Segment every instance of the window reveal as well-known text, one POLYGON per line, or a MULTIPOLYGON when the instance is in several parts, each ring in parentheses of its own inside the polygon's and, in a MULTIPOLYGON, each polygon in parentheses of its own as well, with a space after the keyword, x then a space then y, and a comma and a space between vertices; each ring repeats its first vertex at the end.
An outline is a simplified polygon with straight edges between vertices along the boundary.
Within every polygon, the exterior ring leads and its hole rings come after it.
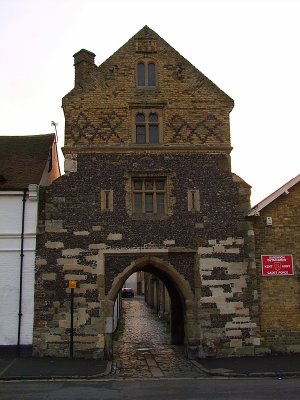
POLYGON ((145 86, 145 66, 144 62, 139 62, 137 68, 137 85, 140 86, 145 86))
POLYGON ((156 85, 156 66, 154 62, 152 61, 142 61, 137 64, 137 86, 142 87, 146 86, 151 87, 155 87, 156 85))
POLYGON ((101 210, 104 211, 113 211, 113 190, 103 190, 102 188, 101 193, 101 210))
POLYGON ((199 190, 191 189, 192 190, 188 190, 188 211, 200 211, 200 197, 199 190))
POLYGON ((133 212, 136 214, 166 214, 166 182, 165 178, 158 177, 160 178, 133 178, 133 212))
POLYGON ((135 124, 136 132, 136 144, 144 144, 148 143, 151 144, 155 144, 159 143, 159 117, 158 117, 157 113, 150 112, 149 114, 141 113, 136 114, 135 124))

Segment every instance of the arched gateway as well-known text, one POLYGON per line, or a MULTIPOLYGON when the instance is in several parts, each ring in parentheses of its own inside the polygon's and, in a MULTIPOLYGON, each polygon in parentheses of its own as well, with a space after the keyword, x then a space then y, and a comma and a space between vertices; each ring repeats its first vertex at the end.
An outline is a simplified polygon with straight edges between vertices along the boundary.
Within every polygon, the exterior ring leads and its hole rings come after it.
MULTIPOLYGON (((187 356, 192 357, 198 349, 199 343, 199 333, 194 331, 198 328, 197 320, 197 302, 195 302, 195 296, 188 282, 178 272, 175 268, 166 261, 154 255, 145 255, 136 259, 113 279, 112 286, 107 295, 105 300, 104 315, 107 321, 111 321, 113 314, 115 300, 123 285, 129 276, 133 273, 141 270, 156 275, 165 285, 169 293, 171 304, 171 313, 170 317, 171 329, 171 343, 185 346, 187 356)), ((106 333, 106 351, 109 355, 111 351, 111 332, 106 333)))
POLYGON ((65 116, 65 174, 45 190, 40 190, 37 244, 35 299, 34 349, 39 355, 69 356, 70 292, 67 281, 76 280, 77 287, 74 291, 74 355, 78 357, 110 357, 113 307, 116 296, 128 276, 135 271, 142 270, 155 274, 166 286, 171 297, 172 343, 184 343, 188 357, 225 354, 252 354, 255 345, 259 345, 257 284, 252 224, 245 219, 245 213, 250 207, 250 187, 240 178, 231 172, 229 115, 233 107, 233 100, 229 97, 148 27, 144 27, 120 49, 98 67, 94 63, 95 54, 83 49, 74 55, 75 75, 75 87, 62 99, 65 116), (145 73, 143 77, 139 65, 145 73))

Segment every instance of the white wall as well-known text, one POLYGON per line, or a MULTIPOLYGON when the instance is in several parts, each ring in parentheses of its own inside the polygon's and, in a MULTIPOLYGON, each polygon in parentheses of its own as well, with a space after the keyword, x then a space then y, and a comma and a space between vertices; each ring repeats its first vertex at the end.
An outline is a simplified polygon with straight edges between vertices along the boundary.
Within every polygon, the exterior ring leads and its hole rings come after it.
POLYGON ((134 291, 135 296, 137 293, 137 273, 134 273, 128 277, 125 283, 124 287, 132 288, 134 291))
MULTIPOLYGON (((3 192, 0 192, 0 345, 16 345, 18 332, 19 292, 20 283, 21 241, 23 194, 22 192, 3 192)), ((34 274, 37 218, 37 209, 38 203, 36 197, 29 199, 27 194, 25 205, 24 244, 23 271, 22 319, 21 328, 21 344, 25 345, 32 344, 34 304, 34 274)))
POLYGON ((117 329, 118 325, 118 322, 120 318, 121 314, 121 296, 120 291, 115 301, 114 307, 113 322, 113 332, 117 329))

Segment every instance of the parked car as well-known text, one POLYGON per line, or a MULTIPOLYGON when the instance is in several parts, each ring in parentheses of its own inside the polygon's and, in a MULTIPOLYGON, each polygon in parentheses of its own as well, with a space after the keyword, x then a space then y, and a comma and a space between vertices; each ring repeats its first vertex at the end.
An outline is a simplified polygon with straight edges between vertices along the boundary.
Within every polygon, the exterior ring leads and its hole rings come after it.
POLYGON ((122 296, 123 298, 127 298, 134 297, 134 290, 131 288, 122 288, 122 296))

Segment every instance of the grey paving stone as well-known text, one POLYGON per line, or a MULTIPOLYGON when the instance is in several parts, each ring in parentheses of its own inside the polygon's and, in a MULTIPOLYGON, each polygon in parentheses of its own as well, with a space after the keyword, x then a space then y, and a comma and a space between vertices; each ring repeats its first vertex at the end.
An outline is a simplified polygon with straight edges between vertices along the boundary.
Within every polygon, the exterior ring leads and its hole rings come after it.
POLYGON ((133 299, 123 299, 123 310, 125 321, 125 327, 124 332, 118 340, 114 342, 113 351, 114 367, 111 376, 139 378, 150 377, 156 378, 171 377, 196 377, 205 375, 190 361, 184 357, 184 351, 183 347, 170 345, 170 337, 166 332, 165 325, 149 307, 145 303, 142 298, 135 298, 133 299))

